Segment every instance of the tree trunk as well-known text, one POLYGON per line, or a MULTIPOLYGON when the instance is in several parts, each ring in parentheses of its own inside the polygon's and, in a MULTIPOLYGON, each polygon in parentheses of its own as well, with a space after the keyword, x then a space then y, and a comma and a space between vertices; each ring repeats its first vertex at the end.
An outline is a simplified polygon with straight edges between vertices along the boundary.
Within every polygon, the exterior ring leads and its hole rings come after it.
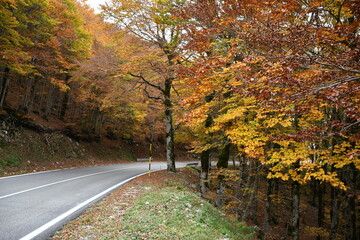
MULTIPOLYGON (((324 213, 324 199, 323 199, 325 192, 325 184, 319 182, 318 185, 318 220, 318 227, 321 228, 323 227, 324 213)), ((317 240, 321 240, 321 237, 319 236, 317 236, 317 240)))
POLYGON ((64 94, 63 100, 62 101, 60 113, 59 118, 62 120, 64 120, 66 114, 66 110, 67 111, 70 98, 70 95, 68 89, 64 94))
POLYGON ((30 96, 30 90, 33 83, 33 78, 31 77, 27 77, 27 79, 25 93, 22 94, 22 98, 18 105, 17 112, 21 113, 22 114, 27 114, 27 107, 30 96))
POLYGON ((344 209, 345 231, 345 240, 357 240, 358 238, 356 228, 356 199, 357 195, 356 192, 357 188, 356 184, 357 172, 354 165, 352 164, 345 167, 346 171, 344 175, 345 185, 351 187, 345 193, 345 205, 344 209))
POLYGON ((36 92, 39 90, 37 90, 39 78, 38 76, 35 76, 34 80, 30 93, 30 98, 29 103, 27 108, 28 110, 27 114, 28 113, 29 113, 33 111, 34 101, 35 103, 36 92))
MULTIPOLYGON (((211 150, 209 149, 201 153, 200 159, 201 161, 201 166, 202 172, 205 172, 207 176, 210 169, 210 154, 211 150)), ((211 116, 209 114, 205 122, 205 128, 209 128, 212 124, 213 121, 211 116)))
POLYGON ((230 145, 231 144, 227 143, 224 148, 220 150, 219 157, 219 159, 217 163, 217 167, 220 168, 228 168, 228 163, 230 155, 230 145))
POLYGON ((331 221, 331 227, 330 238, 331 240, 336 239, 336 234, 338 230, 339 220, 339 214, 340 206, 341 202, 339 198, 339 189, 335 187, 331 187, 331 209, 330 213, 331 221))
MULTIPOLYGON (((60 113, 59 118, 62 120, 64 120, 66 113, 67 110, 69 105, 70 97, 70 92, 71 91, 67 90, 64 92, 64 96, 62 101, 60 113)), ((72 77, 69 75, 67 75, 65 79, 65 84, 68 84, 68 80, 72 77)))
POLYGON ((28 79, 26 89, 26 91, 23 97, 22 103, 19 105, 18 110, 19 111, 24 114, 28 114, 31 112, 34 100, 36 93, 36 87, 38 80, 39 77, 37 76, 30 76, 28 79))
POLYGON ((251 170, 253 166, 253 164, 250 160, 247 170, 249 171, 245 173, 246 169, 245 167, 244 172, 242 178, 243 180, 240 182, 242 183, 240 187, 242 191, 242 193, 240 197, 238 198, 242 201, 239 204, 239 212, 241 213, 241 217, 243 215, 245 208, 244 206, 246 202, 247 198, 249 194, 252 180, 252 174, 251 170))
MULTIPOLYGON (((290 220, 288 224, 288 233, 292 238, 292 240, 298 240, 299 238, 300 216, 300 183, 296 181, 292 180, 292 190, 291 211, 291 215, 290 220)), ((293 121, 293 126, 296 131, 299 131, 299 115, 295 115, 293 121)), ((298 160, 290 167, 296 171, 298 171, 298 170, 300 166, 300 160, 298 160)), ((294 110, 296 110, 298 106, 294 106, 294 110)))
POLYGON ((164 97, 165 112, 166 134, 166 149, 167 167, 167 171, 176 172, 175 162, 174 145, 174 138, 173 117, 171 95, 172 78, 168 78, 165 82, 164 97))
POLYGON ((9 75, 10 69, 7 67, 5 67, 3 76, 1 92, 0 93, 0 109, 2 109, 6 103, 6 98, 8 90, 9 84, 9 75))
POLYGON ((216 193, 217 193, 217 196, 215 200, 216 206, 217 208, 222 209, 222 208, 224 205, 224 201, 225 183, 224 178, 226 177, 223 175, 218 175, 218 179, 219 183, 216 193))
POLYGON ((50 120, 49 119, 51 112, 53 104, 54 93, 55 91, 55 87, 54 85, 50 83, 49 86, 50 84, 49 88, 51 89, 48 90, 48 94, 46 103, 45 112, 44 116, 46 120, 50 120))
POLYGON ((252 207, 253 205, 253 210, 251 213, 251 218, 255 225, 258 225, 257 213, 258 211, 258 195, 260 176, 260 170, 261 166, 259 162, 256 162, 255 180, 254 187, 252 195, 251 204, 252 207))
POLYGON ((355 196, 351 195, 347 195, 347 198, 345 202, 344 216, 345 222, 345 240, 357 240, 356 229, 356 211, 355 196))
POLYGON ((319 181, 315 179, 312 179, 311 182, 311 188, 312 192, 311 199, 311 205, 314 207, 318 206, 317 205, 316 200, 317 194, 318 196, 317 190, 318 192, 318 188, 317 186, 319 181))
POLYGON ((205 150, 207 151, 202 152, 200 156, 201 166, 201 171, 206 173, 207 174, 208 174, 210 167, 210 150, 205 150))
POLYGON ((44 112, 45 108, 44 104, 45 98, 45 94, 44 94, 47 84, 47 80, 45 77, 42 82, 41 80, 40 100, 39 98, 39 102, 38 100, 39 104, 39 113, 42 112, 44 112))
MULTIPOLYGON (((209 149, 201 153, 200 157, 201 163, 201 170, 200 181, 201 193, 202 195, 205 194, 206 190, 209 186, 208 181, 208 176, 210 169, 210 156, 211 150, 209 149)), ((206 120, 205 121, 205 128, 209 128, 212 124, 213 120, 211 116, 212 115, 208 115, 206 120)), ((212 100, 212 95, 210 95, 205 98, 205 99, 208 103, 209 102, 212 100)))
POLYGON ((202 197, 203 197, 206 192, 206 191, 208 187, 208 182, 207 184, 208 179, 208 175, 207 172, 201 171, 200 176, 200 193, 202 197))
POLYGON ((76 116, 78 105, 76 101, 74 101, 72 105, 72 111, 70 115, 70 121, 73 122, 75 121, 76 117, 76 116))
POLYGON ((240 185, 244 183, 242 183, 243 181, 247 177, 246 175, 246 171, 245 173, 247 165, 246 164, 246 158, 242 155, 240 156, 239 157, 239 177, 240 185))
POLYGON ((265 240, 270 227, 270 223, 273 215, 272 207, 273 209, 272 199, 273 191, 274 179, 271 179, 267 178, 266 193, 265 213, 264 220, 264 225, 263 230, 264 238, 265 240))
POLYGON ((104 117, 104 115, 102 111, 100 111, 99 107, 95 107, 93 110, 93 117, 91 125, 92 125, 91 128, 92 129, 94 134, 98 137, 101 137, 102 128, 104 117))
POLYGON ((298 182, 294 181, 293 180, 292 187, 292 193, 291 212, 291 217, 290 221, 288 225, 288 232, 290 236, 291 236, 293 240, 298 240, 299 238, 300 210, 299 212, 300 200, 300 185, 298 182))
POLYGON ((207 151, 202 152, 200 156, 201 165, 200 184, 201 195, 205 194, 206 190, 209 186, 208 182, 208 176, 210 168, 210 150, 205 150, 207 151))
MULTIPOLYGON (((259 178, 259 174, 256 170, 254 173, 255 174, 254 181, 251 187, 249 200, 244 211, 241 219, 242 221, 246 221, 248 218, 249 213, 250 215, 250 207, 253 206, 255 201, 256 201, 257 197, 258 189, 259 178)), ((256 210, 256 205, 255 208, 256 210)))

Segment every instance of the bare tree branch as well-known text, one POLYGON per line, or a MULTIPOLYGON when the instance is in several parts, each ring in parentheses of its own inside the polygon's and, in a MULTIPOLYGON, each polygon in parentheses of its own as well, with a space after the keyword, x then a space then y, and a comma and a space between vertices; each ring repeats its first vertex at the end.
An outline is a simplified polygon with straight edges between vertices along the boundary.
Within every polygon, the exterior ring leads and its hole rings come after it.
POLYGON ((147 80, 141 75, 136 75, 132 73, 129 72, 129 74, 133 77, 139 78, 140 79, 146 84, 162 92, 163 94, 165 90, 160 86, 158 85, 156 85, 152 83, 147 80))
POLYGON ((296 94, 292 95, 292 97, 295 97, 307 92, 317 92, 322 90, 325 89, 333 87, 349 82, 353 81, 360 80, 360 76, 351 76, 353 77, 349 77, 343 80, 336 81, 320 86, 309 89, 306 90, 296 94))
POLYGON ((174 128, 174 132, 179 128, 182 123, 181 122, 177 124, 174 128))
POLYGON ((146 94, 148 98, 156 100, 160 100, 164 101, 164 98, 160 97, 157 97, 151 96, 149 92, 148 92, 146 87, 145 86, 144 91, 146 94))
POLYGON ((343 128, 342 130, 346 130, 350 128, 355 125, 360 123, 360 121, 356 121, 358 122, 355 122, 343 128))
POLYGON ((180 95, 173 85, 172 84, 172 88, 177 95, 177 96, 181 96, 180 95))

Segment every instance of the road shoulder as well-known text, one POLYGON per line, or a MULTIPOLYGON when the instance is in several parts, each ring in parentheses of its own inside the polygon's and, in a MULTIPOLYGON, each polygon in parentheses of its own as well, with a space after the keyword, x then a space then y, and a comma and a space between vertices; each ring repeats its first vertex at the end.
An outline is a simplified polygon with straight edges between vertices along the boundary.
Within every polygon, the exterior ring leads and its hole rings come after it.
MULTIPOLYGON (((107 197, 90 208, 82 215, 78 218, 64 226, 64 228, 53 236, 51 240, 70 239, 132 239, 132 234, 138 234, 139 239, 146 238, 151 239, 157 234, 164 234, 155 238, 160 239, 166 239, 166 231, 170 231, 170 227, 164 223, 160 223, 165 231, 159 231, 159 221, 153 216, 154 226, 148 226, 152 224, 147 222, 151 217, 145 216, 147 212, 141 212, 139 216, 132 220, 128 213, 136 213, 136 205, 143 204, 150 211, 155 211, 155 215, 162 215, 165 209, 163 203, 152 203, 151 200, 143 200, 146 194, 155 192, 160 194, 162 190, 171 188, 180 193, 189 194, 197 198, 198 187, 197 183, 198 177, 198 173, 190 168, 183 168, 177 173, 170 173, 165 171, 161 171, 153 173, 149 176, 147 175, 141 176, 120 188, 112 193, 107 197), (132 233, 130 229, 138 223, 139 229, 132 229, 137 233, 132 233), (138 221, 144 221, 144 230, 142 231, 138 221), (148 234, 143 238, 141 234, 148 234), (152 235, 149 229, 153 229, 152 235)), ((204 205, 206 202, 197 204, 191 203, 181 204, 186 206, 182 209, 178 208, 181 212, 176 214, 187 214, 184 216, 190 216, 188 220, 195 221, 190 226, 196 226, 196 214, 202 215, 201 210, 197 209, 193 205, 204 205)), ((192 235, 185 239, 194 239, 192 235)), ((172 210, 165 214, 171 213, 174 209, 172 205, 172 210)), ((246 229, 247 233, 249 233, 249 229, 246 229)), ((235 239, 244 239, 242 238, 232 238, 235 239)), ((195 201, 204 201, 200 199, 195 201)))

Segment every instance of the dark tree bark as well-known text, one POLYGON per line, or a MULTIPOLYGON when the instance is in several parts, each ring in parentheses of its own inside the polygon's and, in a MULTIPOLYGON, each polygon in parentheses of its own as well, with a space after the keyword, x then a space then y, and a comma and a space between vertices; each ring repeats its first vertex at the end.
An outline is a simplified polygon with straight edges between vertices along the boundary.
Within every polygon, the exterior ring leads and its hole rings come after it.
POLYGON ((266 239, 266 237, 270 228, 270 224, 273 223, 277 224, 277 220, 275 214, 276 207, 273 205, 272 201, 272 197, 275 191, 276 179, 268 178, 267 177, 266 188, 266 197, 265 208, 264 225, 263 229, 264 239, 266 239))
POLYGON ((202 152, 200 156, 201 165, 200 182, 200 188, 202 196, 204 193, 205 195, 206 190, 209 186, 208 182, 208 178, 210 167, 210 150, 205 150, 207 151, 202 152))
POLYGON ((94 134, 98 137, 101 137, 103 123, 104 117, 104 115, 102 111, 100 111, 99 107, 95 107, 92 111, 93 112, 91 122, 90 128, 94 134))
MULTIPOLYGON (((325 184, 319 182, 318 185, 318 205, 317 203, 318 211, 318 227, 321 228, 323 227, 324 215, 324 202, 325 188, 325 184)), ((317 240, 321 240, 321 237, 319 236, 317 236, 317 240)))
POLYGON ((216 193, 217 193, 217 196, 215 200, 216 206, 221 210, 224 205, 225 196, 224 198, 225 187, 226 187, 224 179, 226 177, 223 175, 218 175, 218 181, 219 181, 216 193))
POLYGON ((210 150, 207 150, 203 152, 200 155, 201 167, 201 171, 207 174, 208 174, 210 167, 210 150))
POLYGON ((293 181, 292 186, 292 191, 291 210, 291 216, 290 221, 288 225, 288 233, 292 238, 294 240, 298 240, 299 238, 299 231, 300 217, 300 213, 299 209, 300 205, 300 183, 293 181))
POLYGON ((241 155, 239 158, 239 177, 240 185, 242 185, 244 180, 246 179, 247 175, 246 170, 247 166, 247 162, 245 156, 241 155))
POLYGON ((220 168, 228 168, 228 163, 230 155, 230 145, 231 144, 227 143, 224 148, 221 149, 219 155, 219 159, 217 163, 217 167, 220 168))
POLYGON ((341 202, 339 198, 339 194, 340 190, 339 189, 335 187, 331 187, 331 207, 330 216, 331 220, 330 233, 330 238, 331 240, 336 239, 337 231, 338 231, 339 219, 340 206, 341 202))
POLYGON ((356 170, 354 165, 352 164, 345 167, 346 171, 344 175, 345 184, 350 187, 345 193, 344 219, 345 221, 345 239, 348 240, 358 240, 356 225, 356 191, 358 187, 357 185, 356 187, 357 170, 356 170))
POLYGON ((49 86, 47 98, 46 103, 44 117, 47 120, 49 120, 49 116, 50 117, 53 104, 53 102, 55 90, 56 89, 54 85, 50 83, 49 86))
POLYGON ((174 145, 174 138, 173 117, 172 107, 171 96, 171 91, 173 78, 167 78, 165 81, 165 85, 163 93, 164 93, 165 116, 166 132, 166 149, 167 167, 167 171, 176 172, 175 162, 174 145))
MULTIPOLYGON (((253 180, 253 181, 250 188, 251 189, 249 193, 248 192, 249 197, 248 201, 241 217, 242 222, 247 220, 249 215, 250 215, 250 207, 253 206, 257 199, 258 189, 259 183, 259 179, 260 175, 257 170, 255 170, 252 175, 255 175, 251 177, 253 180)), ((256 169, 259 167, 256 163, 256 169)), ((256 205, 254 208, 257 209, 256 205)), ((256 214, 255 212, 254 214, 256 214)))
MULTIPOLYGON (((70 98, 70 92, 71 91, 67 90, 64 93, 64 94, 61 106, 59 118, 62 120, 64 120, 66 113, 68 109, 70 98)), ((68 84, 68 80, 72 77, 69 75, 67 75, 65 79, 65 84, 68 84)))
MULTIPOLYGON (((202 152, 200 156, 201 164, 201 168, 202 172, 205 172, 207 176, 210 168, 210 150, 205 150, 207 151, 202 152)), ((205 121, 205 128, 209 128, 212 124, 213 120, 211 116, 209 115, 208 115, 206 120, 205 121)), ((212 98, 206 98, 206 101, 209 102, 210 102, 212 98)))
POLYGON ((358 239, 356 233, 356 211, 355 196, 347 195, 347 199, 346 199, 344 212, 345 226, 345 238, 343 239, 350 240, 356 240, 358 239))
POLYGON ((311 205, 314 207, 318 206, 317 205, 316 199, 318 194, 317 193, 318 189, 317 184, 318 186, 318 181, 316 179, 312 179, 311 182, 311 192, 312 190, 311 199, 311 205))
MULTIPOLYGON (((201 165, 200 184, 201 190, 201 194, 204 194, 206 190, 209 186, 208 181, 208 177, 210 169, 210 158, 211 150, 209 149, 201 153, 200 157, 201 165)), ((205 128, 209 128, 212 124, 213 123, 213 119, 211 115, 208 114, 207 118, 205 121, 205 128)), ((205 102, 209 102, 213 99, 214 95, 212 94, 209 95, 205 97, 205 102)))
POLYGON ((70 94, 69 91, 66 91, 64 94, 62 102, 61 107, 59 118, 62 120, 64 120, 68 107, 70 98, 70 94))
MULTIPOLYGON (((291 215, 290 220, 288 224, 288 233, 292 238, 294 240, 298 240, 299 238, 300 217, 300 183, 296 181, 292 181, 292 189, 291 196, 292 194, 291 205, 291 215)), ((300 166, 300 162, 298 159, 293 166, 294 169, 298 169, 300 166)))
POLYGON ((245 208, 244 206, 247 200, 247 198, 249 194, 249 190, 251 186, 252 178, 252 174, 251 170, 253 167, 253 163, 250 161, 247 167, 248 168, 244 168, 241 179, 242 179, 241 184, 242 193, 239 199, 241 200, 240 204, 239 205, 239 212, 240 212, 242 216, 245 208))
POLYGON ((38 90, 37 88, 38 88, 39 77, 37 76, 36 76, 33 83, 30 93, 30 98, 27 109, 27 113, 29 113, 33 111, 34 104, 35 100, 38 90))
POLYGON ((1 89, 0 96, 0 109, 2 109, 6 104, 6 98, 8 90, 9 84, 9 75, 10 69, 7 67, 5 67, 3 76, 1 89))
POLYGON ((37 90, 37 85, 39 78, 38 76, 30 76, 28 79, 26 89, 26 91, 20 104, 17 110, 24 114, 29 114, 32 110, 33 105, 37 90))
POLYGON ((254 224, 258 225, 257 217, 258 207, 258 198, 259 184, 260 180, 261 170, 260 171, 261 166, 260 162, 256 161, 255 179, 253 191, 251 197, 251 206, 249 204, 248 208, 249 207, 253 206, 253 210, 251 213, 251 218, 254 223, 254 224))

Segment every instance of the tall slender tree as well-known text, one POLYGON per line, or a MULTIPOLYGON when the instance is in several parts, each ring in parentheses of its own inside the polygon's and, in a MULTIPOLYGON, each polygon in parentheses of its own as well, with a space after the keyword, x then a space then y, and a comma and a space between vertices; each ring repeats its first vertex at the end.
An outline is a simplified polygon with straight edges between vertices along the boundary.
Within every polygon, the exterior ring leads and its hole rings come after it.
POLYGON ((149 58, 139 63, 151 67, 144 70, 144 66, 140 66, 136 64, 137 68, 129 69, 128 73, 146 86, 153 89, 157 92, 155 96, 149 96, 162 101, 164 108, 166 131, 166 147, 167 171, 175 171, 174 137, 173 110, 173 92, 174 82, 177 77, 175 73, 175 68, 178 62, 178 58, 181 54, 181 49, 183 42, 182 36, 181 21, 173 16, 172 12, 180 8, 184 4, 184 0, 162 0, 156 1, 148 0, 144 1, 138 0, 114 0, 102 7, 104 16, 118 24, 120 28, 127 31, 145 42, 148 46, 149 51, 157 49, 158 53, 155 60, 149 58))

